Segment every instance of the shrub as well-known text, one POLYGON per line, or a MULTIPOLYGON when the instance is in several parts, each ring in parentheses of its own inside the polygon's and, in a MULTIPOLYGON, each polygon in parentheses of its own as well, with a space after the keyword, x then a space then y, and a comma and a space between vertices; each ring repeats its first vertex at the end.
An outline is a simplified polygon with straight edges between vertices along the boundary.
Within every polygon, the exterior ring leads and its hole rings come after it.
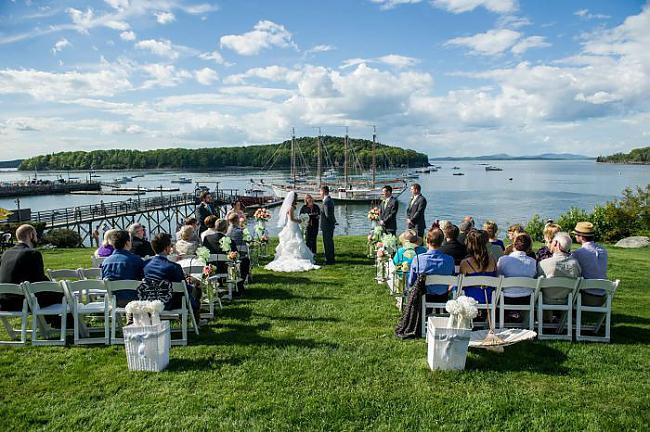
POLYGON ((596 206, 592 215, 592 223, 599 239, 608 242, 614 242, 630 235, 637 224, 634 215, 627 212, 622 208, 617 206, 615 202, 609 202, 602 206, 596 206))
MULTIPOLYGON (((578 222, 583 221, 587 221, 591 222, 591 215, 584 210, 575 207, 571 207, 567 212, 561 214, 558 219, 556 223, 561 226, 563 230, 569 232, 573 230, 578 222)), ((598 236, 598 232, 596 232, 596 236, 598 236)))
POLYGON ((66 229, 53 229, 47 233, 43 238, 43 243, 48 243, 60 248, 71 248, 80 247, 82 243, 81 238, 78 233, 72 230, 66 229))
POLYGON ((545 223, 542 219, 538 214, 534 214, 525 227, 525 231, 531 236, 533 240, 538 241, 544 241, 543 235, 543 231, 545 223))
POLYGON ((21 225, 26 223, 32 225, 36 230, 40 239, 42 237, 45 227, 45 223, 39 222, 29 222, 15 223, 4 223, 0 224, 0 232, 11 232, 15 239, 15 233, 17 228, 21 225))

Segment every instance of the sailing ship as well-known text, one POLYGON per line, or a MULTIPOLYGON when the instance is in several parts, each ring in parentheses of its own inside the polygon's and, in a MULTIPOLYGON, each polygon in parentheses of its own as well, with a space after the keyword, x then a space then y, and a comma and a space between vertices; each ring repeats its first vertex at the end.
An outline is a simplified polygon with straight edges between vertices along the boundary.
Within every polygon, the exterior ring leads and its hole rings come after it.
POLYGON ((347 128, 344 143, 344 154, 343 175, 339 176, 337 171, 333 167, 324 172, 327 176, 323 176, 322 157, 323 144, 320 129, 317 141, 317 167, 315 180, 307 178, 299 172, 296 161, 296 154, 295 129, 292 133, 291 146, 291 173, 288 181, 273 183, 270 186, 277 198, 285 198, 290 191, 296 192, 299 199, 309 194, 318 199, 321 186, 325 185, 329 186, 331 198, 335 201, 342 202, 356 202, 361 203, 382 200, 382 189, 384 185, 390 185, 393 189, 393 195, 398 196, 406 190, 407 182, 402 178, 383 178, 378 183, 376 161, 376 130, 373 126, 372 155, 372 162, 370 174, 370 179, 365 176, 351 176, 350 161, 351 148, 347 128))

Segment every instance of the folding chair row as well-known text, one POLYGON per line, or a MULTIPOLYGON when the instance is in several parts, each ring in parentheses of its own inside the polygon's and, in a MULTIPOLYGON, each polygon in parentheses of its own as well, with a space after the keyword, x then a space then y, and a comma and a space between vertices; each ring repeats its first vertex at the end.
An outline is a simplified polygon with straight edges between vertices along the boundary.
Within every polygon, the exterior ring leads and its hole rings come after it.
POLYGON ((50 280, 56 282, 67 280, 85 280, 94 279, 98 280, 101 279, 101 267, 92 267, 90 268, 80 268, 75 270, 71 269, 64 269, 54 270, 48 269, 47 274, 50 280))

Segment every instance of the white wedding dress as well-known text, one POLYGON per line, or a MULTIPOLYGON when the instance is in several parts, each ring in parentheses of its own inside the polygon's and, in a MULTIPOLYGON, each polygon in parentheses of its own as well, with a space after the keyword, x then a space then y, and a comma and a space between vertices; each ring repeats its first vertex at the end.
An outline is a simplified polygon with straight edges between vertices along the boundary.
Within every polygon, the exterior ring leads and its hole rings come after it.
MULTIPOLYGON (((312 270, 321 268, 314 264, 314 255, 305 243, 299 223, 292 221, 293 210, 289 203, 289 208, 285 213, 280 215, 280 221, 287 220, 279 235, 279 243, 277 247, 274 260, 265 266, 265 269, 280 272, 300 272, 312 270)), ((288 201, 291 204, 292 200, 289 195, 285 201, 285 205, 288 201)), ((281 213, 285 208, 284 204, 281 213)))

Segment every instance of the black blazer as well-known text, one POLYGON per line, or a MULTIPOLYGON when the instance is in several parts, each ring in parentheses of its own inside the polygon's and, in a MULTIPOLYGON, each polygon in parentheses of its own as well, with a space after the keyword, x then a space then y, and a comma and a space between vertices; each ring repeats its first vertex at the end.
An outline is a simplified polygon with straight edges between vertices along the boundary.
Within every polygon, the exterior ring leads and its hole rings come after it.
POLYGON ((417 229, 419 232, 424 230, 426 226, 424 214, 426 209, 427 203, 426 199, 420 194, 413 203, 409 202, 409 206, 407 210, 407 218, 411 220, 411 221, 408 227, 409 228, 417 229))
POLYGON ((380 207, 380 220, 383 221, 383 226, 385 230, 390 232, 395 233, 397 229, 397 223, 396 221, 399 204, 397 200, 394 196, 391 196, 386 203, 384 207, 383 201, 380 207))
POLYGON ((156 255, 152 248, 152 247, 149 241, 137 237, 133 237, 132 240, 131 252, 139 257, 143 258, 147 256, 152 257, 156 255))
POLYGON ((208 204, 203 202, 196 208, 195 214, 199 224, 199 233, 201 233, 207 229, 207 227, 205 224, 205 218, 211 215, 216 215, 216 212, 212 204, 208 204))
POLYGON ((334 231, 336 223, 336 219, 334 213, 334 208, 333 201, 329 195, 323 199, 323 201, 320 213, 320 226, 322 231, 334 231))
MULTIPOLYGON (((4 252, 0 258, 0 283, 6 283, 19 284, 23 282, 40 282, 49 280, 45 274, 44 267, 43 258, 40 252, 23 243, 18 243, 16 246, 4 252)), ((19 310, 22 308, 23 296, 8 294, 0 294, 0 309, 5 310, 19 310)), ((40 306, 43 307, 61 302, 62 294, 44 292, 36 294, 40 306)))
POLYGON ((442 245, 439 249, 439 251, 450 256, 454 258, 455 265, 459 265, 462 260, 467 256, 466 246, 457 240, 452 240, 442 245))
MULTIPOLYGON (((227 235, 220 233, 213 234, 207 235, 204 238, 202 246, 203 246, 209 249, 211 254, 222 254, 226 253, 222 250, 220 243, 219 243, 222 238, 227 235)), ((237 246, 235 242, 231 240, 231 250, 237 252, 237 246)))

